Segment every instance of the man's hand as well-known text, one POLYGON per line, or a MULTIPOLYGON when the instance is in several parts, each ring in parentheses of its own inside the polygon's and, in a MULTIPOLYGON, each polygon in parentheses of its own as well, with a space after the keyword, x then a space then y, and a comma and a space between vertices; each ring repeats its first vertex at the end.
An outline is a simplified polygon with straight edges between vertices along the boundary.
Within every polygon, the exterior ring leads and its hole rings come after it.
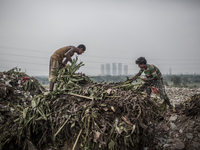
POLYGON ((133 78, 128 79, 130 78, 128 76, 126 80, 127 81, 128 81, 132 82, 133 80, 133 78))
POLYGON ((126 78, 126 81, 130 81, 129 77, 126 76, 127 80, 126 78))

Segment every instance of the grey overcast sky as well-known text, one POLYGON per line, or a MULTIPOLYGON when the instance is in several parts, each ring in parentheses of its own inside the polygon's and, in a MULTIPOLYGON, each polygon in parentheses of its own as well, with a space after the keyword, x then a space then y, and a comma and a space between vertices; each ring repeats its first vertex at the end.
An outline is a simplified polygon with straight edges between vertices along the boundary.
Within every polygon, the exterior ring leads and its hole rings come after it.
POLYGON ((97 75, 101 73, 100 69, 101 64, 114 63, 121 63, 128 66, 128 73, 133 75, 137 73, 139 69, 135 62, 138 57, 144 56, 149 64, 154 64, 160 69, 163 74, 168 74, 171 67, 172 74, 187 73, 195 73, 200 74, 200 0, 98 0, 10 0, 0 0, 0 71, 6 71, 16 66, 27 72, 29 76, 40 75, 48 75, 49 67, 49 60, 54 51, 62 47, 69 45, 77 46, 80 44, 85 44, 87 49, 83 55, 79 55, 79 61, 83 61, 85 65, 78 72, 83 72, 87 75, 97 75))

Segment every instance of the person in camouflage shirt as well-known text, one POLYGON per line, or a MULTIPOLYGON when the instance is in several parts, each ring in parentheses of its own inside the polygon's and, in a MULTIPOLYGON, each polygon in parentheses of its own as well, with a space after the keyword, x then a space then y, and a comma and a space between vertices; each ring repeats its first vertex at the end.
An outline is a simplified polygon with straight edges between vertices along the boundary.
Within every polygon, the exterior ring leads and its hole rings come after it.
POLYGON ((146 82, 142 87, 141 89, 142 91, 146 89, 146 91, 148 95, 149 98, 151 93, 152 92, 150 87, 153 86, 154 86, 159 89, 160 98, 164 99, 165 102, 171 107, 170 101, 165 91, 165 88, 163 82, 163 77, 159 69, 154 65, 147 64, 145 57, 139 57, 136 61, 136 63, 140 69, 138 73, 133 77, 129 80, 133 81, 134 80, 144 72, 144 73, 146 77, 147 78, 141 79, 146 82))

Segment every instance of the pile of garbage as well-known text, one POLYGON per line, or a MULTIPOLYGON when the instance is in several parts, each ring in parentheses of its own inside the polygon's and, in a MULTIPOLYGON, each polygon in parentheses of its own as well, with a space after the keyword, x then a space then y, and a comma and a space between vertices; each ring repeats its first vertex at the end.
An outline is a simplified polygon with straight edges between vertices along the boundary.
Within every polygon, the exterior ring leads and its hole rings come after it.
MULTIPOLYGON (((5 137, 4 136, 3 129, 10 121, 14 123, 14 119, 18 117, 20 112, 18 112, 18 108, 22 109, 30 105, 33 98, 33 97, 46 91, 40 83, 34 78, 29 76, 16 67, 6 72, 0 72, 0 124, 1 138, 5 137)), ((0 143, 0 149, 3 149, 2 144, 3 146, 2 140, 0 143)), ((12 126, 10 129, 5 132, 11 132, 12 130, 12 126)))
POLYGON ((193 125, 194 128, 192 134, 195 139, 194 147, 198 148, 198 141, 200 136, 198 126, 200 125, 199 118, 199 95, 193 96, 177 107, 174 112, 168 110, 164 112, 160 109, 164 104, 156 97, 147 98, 146 93, 140 92, 142 84, 131 84, 130 82, 106 83, 95 83, 87 76, 81 73, 75 73, 80 67, 84 65, 82 62, 77 63, 77 57, 71 65, 67 66, 55 73, 57 76, 56 80, 57 84, 53 92, 48 92, 40 85, 38 81, 15 68, 7 72, 0 73, 1 82, 0 95, 0 150, 6 149, 10 150, 14 149, 19 150, 23 149, 34 150, 55 150, 59 149, 66 150, 93 149, 97 150, 106 149, 112 150, 117 149, 123 150, 130 149, 184 149, 191 138, 191 130, 189 126, 193 125), (184 124, 185 119, 189 121, 190 125, 184 124))
POLYGON ((184 101, 183 105, 184 103, 185 105, 184 113, 188 116, 194 116, 192 117, 200 116, 200 94, 196 94, 192 96, 192 97, 185 101, 184 101))
POLYGON ((171 89, 171 91, 181 91, 177 95, 183 94, 186 90, 189 91, 188 94, 184 93, 185 97, 180 100, 179 104, 174 105, 176 106, 176 107, 174 112, 168 111, 167 111, 163 114, 163 118, 160 120, 155 128, 155 148, 157 149, 170 150, 196 150, 200 149, 200 94, 196 94, 199 93, 199 89, 187 89, 183 88, 183 89, 178 88, 180 89, 175 88, 177 89, 171 89), (195 93, 193 96, 188 96, 191 91, 195 93))
POLYGON ((1 99, 12 100, 10 96, 17 95, 23 95, 27 97, 32 97, 35 95, 42 94, 40 93, 45 92, 45 90, 41 84, 34 78, 29 76, 16 67, 6 72, 0 72, 0 95, 1 99))
MULTIPOLYGON (((0 140, 0 149, 28 149, 32 150, 41 149, 82 149, 141 149, 154 142, 149 139, 153 139, 153 132, 155 120, 159 113, 158 105, 154 101, 147 98, 145 93, 138 92, 134 92, 133 89, 137 89, 132 84, 124 83, 99 84, 92 81, 86 75, 74 73, 83 65, 82 63, 77 64, 77 57, 71 65, 59 70, 57 78, 56 80, 58 84, 53 92, 42 92, 40 87, 37 91, 41 92, 41 94, 37 94, 29 99, 30 103, 25 104, 21 103, 12 106, 13 110, 7 115, 1 112, 3 116, 10 119, 4 119, 4 123, 0 127, 0 131, 1 135, 0 140)), ((0 101, 7 101, 6 97, 0 101)), ((24 101, 25 96, 19 100, 24 101)))
POLYGON ((179 105, 184 101, 188 99, 194 95, 196 94, 200 94, 200 88, 184 88, 172 87, 170 88, 166 88, 166 92, 168 96, 172 101, 174 105, 179 105))

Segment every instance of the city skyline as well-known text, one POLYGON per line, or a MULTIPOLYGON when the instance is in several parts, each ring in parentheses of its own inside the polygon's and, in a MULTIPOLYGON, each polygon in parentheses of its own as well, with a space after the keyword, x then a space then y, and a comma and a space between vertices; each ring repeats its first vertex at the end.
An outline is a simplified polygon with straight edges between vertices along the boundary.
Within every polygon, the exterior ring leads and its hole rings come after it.
POLYGON ((106 63, 107 64, 101 64, 101 68, 100 72, 101 71, 100 75, 114 75, 112 76, 121 75, 129 75, 128 72, 128 65, 122 65, 122 63, 106 63), (112 64, 112 68, 111 65, 111 64, 112 64))

